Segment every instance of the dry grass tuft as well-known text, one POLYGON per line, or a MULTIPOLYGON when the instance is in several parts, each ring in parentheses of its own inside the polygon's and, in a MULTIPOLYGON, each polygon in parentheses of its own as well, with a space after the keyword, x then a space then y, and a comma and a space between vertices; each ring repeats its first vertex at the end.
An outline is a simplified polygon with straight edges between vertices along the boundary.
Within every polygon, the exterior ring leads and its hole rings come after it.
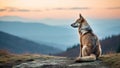
POLYGON ((9 51, 4 50, 0 50, 0 67, 12 67, 14 65, 19 64, 25 62, 33 61, 38 59, 43 60, 52 59, 53 58, 57 58, 55 56, 51 56, 38 54, 32 54, 28 53, 22 54, 14 54, 7 52, 9 51))
POLYGON ((116 53, 112 54, 113 53, 105 55, 104 55, 100 57, 101 60, 112 68, 120 68, 120 53, 116 53))

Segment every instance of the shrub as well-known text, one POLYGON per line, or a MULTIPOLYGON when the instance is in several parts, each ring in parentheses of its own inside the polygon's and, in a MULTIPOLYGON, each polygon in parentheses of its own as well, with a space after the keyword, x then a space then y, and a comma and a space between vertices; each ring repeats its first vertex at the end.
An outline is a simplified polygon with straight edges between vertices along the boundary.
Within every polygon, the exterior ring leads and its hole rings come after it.
POLYGON ((0 56, 10 55, 9 51, 7 50, 0 50, 0 56))

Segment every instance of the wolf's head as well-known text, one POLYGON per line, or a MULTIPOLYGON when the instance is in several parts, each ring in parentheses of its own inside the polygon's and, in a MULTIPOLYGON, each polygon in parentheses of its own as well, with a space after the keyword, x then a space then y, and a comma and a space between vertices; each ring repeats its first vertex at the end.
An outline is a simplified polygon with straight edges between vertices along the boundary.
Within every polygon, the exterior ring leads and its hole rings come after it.
POLYGON ((70 25, 75 28, 76 28, 81 26, 84 21, 84 19, 81 14, 79 14, 79 18, 73 23, 70 25))

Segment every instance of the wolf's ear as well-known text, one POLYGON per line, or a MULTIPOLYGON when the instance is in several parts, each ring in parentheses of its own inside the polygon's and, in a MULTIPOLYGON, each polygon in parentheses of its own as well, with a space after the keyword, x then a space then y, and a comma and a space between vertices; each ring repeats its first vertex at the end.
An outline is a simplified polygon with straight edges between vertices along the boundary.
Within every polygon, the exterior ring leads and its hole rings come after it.
POLYGON ((80 19, 82 16, 80 12, 79 15, 80 19))

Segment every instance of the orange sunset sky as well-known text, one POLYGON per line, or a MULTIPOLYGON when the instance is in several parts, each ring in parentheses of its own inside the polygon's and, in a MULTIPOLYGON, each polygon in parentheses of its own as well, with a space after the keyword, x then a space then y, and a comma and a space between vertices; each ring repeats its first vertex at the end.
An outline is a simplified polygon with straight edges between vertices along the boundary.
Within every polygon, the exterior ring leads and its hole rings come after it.
POLYGON ((74 18, 78 15, 76 14, 82 13, 85 17, 92 18, 120 18, 120 0, 0 0, 0 16, 19 16, 24 18, 39 19, 50 18, 57 19, 55 18, 60 19, 58 18, 63 19, 67 19, 74 18))

